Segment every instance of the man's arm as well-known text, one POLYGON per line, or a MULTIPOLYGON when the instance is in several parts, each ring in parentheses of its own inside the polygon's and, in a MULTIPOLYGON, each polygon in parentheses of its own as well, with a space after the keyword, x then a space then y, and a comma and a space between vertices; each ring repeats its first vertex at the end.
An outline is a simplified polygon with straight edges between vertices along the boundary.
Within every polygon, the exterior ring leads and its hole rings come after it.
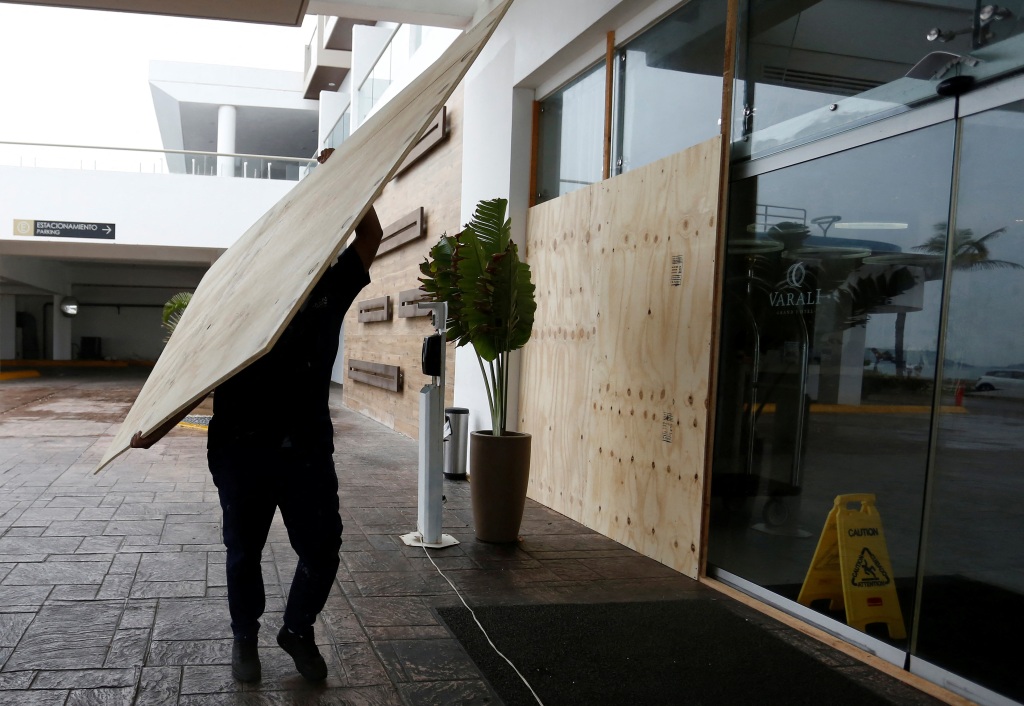
POLYGON ((354 248, 367 272, 375 257, 381 242, 383 234, 375 209, 371 207, 355 229, 356 237, 351 247, 354 248))
POLYGON ((137 448, 148 449, 163 437, 180 422, 206 398, 206 394, 204 396, 170 420, 159 427, 147 436, 143 436, 141 430, 131 437, 130 448, 137 448))
MULTIPOLYGON (((352 245, 359 257, 366 271, 368 271, 375 257, 381 242, 383 234, 375 209, 371 206, 370 210, 366 213, 355 229, 356 237, 352 245)), ((320 164, 324 164, 334 152, 334 148, 325 148, 316 159, 320 164)))

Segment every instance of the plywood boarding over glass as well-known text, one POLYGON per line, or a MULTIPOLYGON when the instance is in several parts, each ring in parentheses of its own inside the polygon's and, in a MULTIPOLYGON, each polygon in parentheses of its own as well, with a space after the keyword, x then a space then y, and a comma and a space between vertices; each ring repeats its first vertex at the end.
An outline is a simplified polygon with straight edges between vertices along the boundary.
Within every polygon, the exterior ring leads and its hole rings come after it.
POLYGON ((520 429, 533 434, 530 497, 693 578, 698 575, 708 405, 721 140, 717 138, 657 162, 530 209, 526 257, 536 282, 538 306, 533 336, 523 352, 520 429))
POLYGON ((481 22, 455 40, 441 58, 373 116, 335 151, 330 160, 315 170, 252 226, 208 271, 141 392, 99 465, 100 469, 128 448, 131 437, 138 431, 147 434, 175 416, 225 380, 268 352, 314 285, 342 250, 343 244, 461 80, 513 0, 504 0, 481 22))

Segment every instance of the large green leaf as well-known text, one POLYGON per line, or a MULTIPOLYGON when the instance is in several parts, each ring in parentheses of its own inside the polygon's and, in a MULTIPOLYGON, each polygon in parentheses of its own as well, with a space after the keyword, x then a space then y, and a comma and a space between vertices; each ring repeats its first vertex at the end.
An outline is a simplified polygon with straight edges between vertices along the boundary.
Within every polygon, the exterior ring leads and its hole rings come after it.
POLYGON ((193 295, 189 292, 179 292, 171 297, 165 304, 162 311, 162 323, 168 333, 166 341, 174 331, 180 319, 191 300, 193 295))
POLYGON ((460 346, 470 342, 460 313, 462 299, 457 285, 459 274, 454 265, 455 252, 458 247, 457 236, 448 236, 445 232, 429 252, 429 259, 420 264, 420 271, 423 276, 419 280, 429 302, 448 302, 447 340, 456 342, 460 346))
POLYGON ((420 265, 422 288, 432 301, 447 301, 449 306, 449 340, 461 345, 471 342, 479 358, 490 366, 491 376, 484 372, 484 379, 492 409, 493 428, 497 434, 504 430, 507 402, 507 354, 522 347, 530 339, 536 309, 535 292, 529 267, 519 259, 518 249, 511 237, 511 221, 506 218, 507 199, 493 199, 479 203, 471 220, 456 237, 444 237, 431 249, 429 259, 420 265))

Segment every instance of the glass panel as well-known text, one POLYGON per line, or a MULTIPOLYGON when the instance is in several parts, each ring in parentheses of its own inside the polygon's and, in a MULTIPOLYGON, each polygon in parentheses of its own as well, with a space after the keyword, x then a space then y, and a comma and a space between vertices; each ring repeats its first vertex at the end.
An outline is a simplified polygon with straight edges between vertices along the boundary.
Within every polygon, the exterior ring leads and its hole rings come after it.
POLYGON ((688 4, 624 47, 619 54, 623 57, 620 87, 620 115, 617 133, 617 153, 621 163, 618 173, 634 169, 718 135, 720 130, 725 34, 724 28, 727 4, 717 0, 693 0, 688 4))
MULTIPOLYGON (((711 564, 796 601, 825 522, 838 495, 874 494, 892 564, 887 572, 897 589, 905 628, 911 627, 942 296, 943 255, 927 251, 936 225, 947 218, 954 127, 952 121, 736 182, 731 187, 713 471, 709 559, 711 564)), ((905 649, 906 642, 891 638, 885 626, 868 625, 867 633, 905 649)), ((843 611, 830 611, 828 599, 810 606, 838 621, 846 620, 843 611)))
POLYGON ((348 137, 350 133, 351 115, 351 106, 344 111, 336 124, 327 137, 324 142, 325 147, 330 148, 336 148, 342 144, 348 137))
POLYGON ((1024 325, 1024 207, 1020 198, 1020 179, 1024 156, 1024 102, 996 109, 963 120, 950 302, 946 332, 943 400, 929 509, 919 631, 915 654, 930 662, 1024 703, 1024 686, 1018 661, 1008 656, 1019 653, 1019 642, 1024 626, 1024 555, 1019 547, 1024 532, 1024 325))
POLYGON ((940 3, 910 3, 899 0, 830 0, 791 2, 776 0, 751 0, 739 31, 733 157, 757 156, 902 111, 935 97, 941 81, 962 74, 986 79, 1024 66, 1024 41, 1022 15, 1024 0, 1014 0, 1000 7, 967 0, 946 0, 940 3))
POLYGON ((603 175, 604 144, 605 66, 602 62, 565 87, 541 102, 537 166, 537 187, 536 202, 540 203, 600 181, 603 175))

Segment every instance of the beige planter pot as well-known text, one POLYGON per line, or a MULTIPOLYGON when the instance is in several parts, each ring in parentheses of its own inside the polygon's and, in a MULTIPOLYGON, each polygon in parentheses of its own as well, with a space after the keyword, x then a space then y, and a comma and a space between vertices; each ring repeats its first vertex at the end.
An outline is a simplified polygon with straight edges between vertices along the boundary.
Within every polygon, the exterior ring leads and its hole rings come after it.
POLYGON ((476 538, 486 542, 517 542, 525 504, 529 476, 531 436, 525 433, 507 432, 497 438, 488 430, 471 432, 470 486, 476 538))

